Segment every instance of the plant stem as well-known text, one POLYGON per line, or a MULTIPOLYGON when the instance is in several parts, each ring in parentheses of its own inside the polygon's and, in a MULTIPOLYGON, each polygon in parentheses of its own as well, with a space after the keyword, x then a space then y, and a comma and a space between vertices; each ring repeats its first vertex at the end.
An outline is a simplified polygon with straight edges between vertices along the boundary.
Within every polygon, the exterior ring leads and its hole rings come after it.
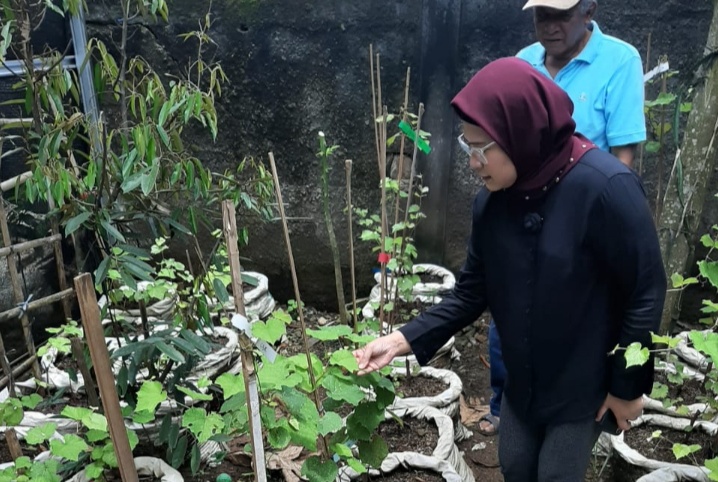
POLYGON ((330 207, 329 198, 328 173, 329 175, 328 156, 328 152, 325 138, 322 132, 320 134, 320 154, 319 152, 321 175, 321 190, 323 205, 323 213, 333 260, 335 280, 335 285, 337 297, 340 320, 344 326, 348 323, 345 301, 342 275, 340 255, 333 224, 330 207))

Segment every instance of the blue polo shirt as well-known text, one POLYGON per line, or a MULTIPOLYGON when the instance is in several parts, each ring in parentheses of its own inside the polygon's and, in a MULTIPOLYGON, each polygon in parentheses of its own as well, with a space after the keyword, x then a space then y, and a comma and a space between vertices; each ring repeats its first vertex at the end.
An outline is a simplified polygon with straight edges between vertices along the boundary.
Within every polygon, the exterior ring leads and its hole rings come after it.
MULTIPOLYGON (((644 95, 643 68, 639 53, 633 46, 616 38, 602 33, 596 22, 592 22, 592 35, 581 53, 559 71, 553 80, 568 93, 574 105, 573 117, 577 126, 576 130, 592 141, 604 151, 612 147, 638 143, 646 140, 646 130, 644 114, 644 95)), ((527 61, 546 76, 551 77, 544 64, 545 49, 537 42, 521 50, 516 56, 527 61)))

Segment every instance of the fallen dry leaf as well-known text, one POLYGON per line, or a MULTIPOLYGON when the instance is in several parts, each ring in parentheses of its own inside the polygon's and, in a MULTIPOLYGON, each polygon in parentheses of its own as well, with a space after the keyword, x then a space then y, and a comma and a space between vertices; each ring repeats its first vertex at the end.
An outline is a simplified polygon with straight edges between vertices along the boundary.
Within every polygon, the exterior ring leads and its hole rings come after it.
POLYGON ((267 467, 271 470, 281 470, 286 482, 300 482, 301 470, 303 459, 298 459, 302 451, 302 447, 290 446, 278 453, 271 453, 267 461, 267 467))
POLYGON ((480 403, 479 399, 475 397, 469 397, 468 402, 461 394, 460 401, 460 412, 461 422, 466 426, 476 425, 485 414, 489 413, 489 406, 480 403))

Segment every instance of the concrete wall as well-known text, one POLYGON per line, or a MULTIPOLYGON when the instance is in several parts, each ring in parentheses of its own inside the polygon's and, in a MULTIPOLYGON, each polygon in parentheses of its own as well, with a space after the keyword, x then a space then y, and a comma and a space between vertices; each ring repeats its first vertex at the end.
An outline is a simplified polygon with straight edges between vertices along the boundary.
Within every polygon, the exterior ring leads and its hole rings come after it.
MULTIPOLYGON (((346 0, 215 0, 212 4, 213 26, 210 32, 217 46, 209 53, 221 62, 230 80, 219 103, 220 131, 217 143, 200 134, 189 141, 198 156, 215 169, 232 168, 246 155, 264 158, 269 150, 275 153, 289 216, 308 218, 291 222, 292 238, 304 302, 332 308, 334 304, 331 257, 320 209, 316 133, 323 129, 331 143, 341 144, 330 179, 337 234, 346 255, 346 222, 340 208, 344 206, 344 158, 354 159, 354 198, 356 207, 378 207, 378 176, 372 126, 368 47, 371 42, 381 55, 385 100, 391 111, 399 111, 406 68, 411 67, 411 109, 416 112, 419 101, 427 104, 426 123, 433 135, 434 153, 420 159, 420 168, 431 175, 424 181, 433 187, 425 205, 429 216, 419 234, 424 259, 458 269, 463 259, 470 218, 469 207, 477 188, 464 158, 457 155, 453 139, 457 133, 457 122, 448 109, 448 101, 477 69, 494 58, 511 55, 534 40, 530 13, 520 11, 524 0, 367 0, 353 3, 346 0)), ((668 0, 656 3, 638 0, 600 0, 597 19, 604 31, 623 38, 645 53, 649 31, 653 36, 652 53, 669 55, 672 65, 688 76, 703 50, 712 8, 710 0, 668 0)), ((204 16, 210 2, 176 0, 170 3, 170 24, 132 24, 129 51, 144 56, 159 69, 174 75, 185 69, 195 49, 177 35, 196 28, 198 20, 204 16)), ((246 266, 270 275, 270 289, 281 299, 293 297, 286 254, 279 223, 252 226, 246 266)), ((113 6, 89 2, 88 34, 119 42, 121 13, 113 6)), ((367 293, 375 257, 359 242, 356 257, 361 294, 367 293)))

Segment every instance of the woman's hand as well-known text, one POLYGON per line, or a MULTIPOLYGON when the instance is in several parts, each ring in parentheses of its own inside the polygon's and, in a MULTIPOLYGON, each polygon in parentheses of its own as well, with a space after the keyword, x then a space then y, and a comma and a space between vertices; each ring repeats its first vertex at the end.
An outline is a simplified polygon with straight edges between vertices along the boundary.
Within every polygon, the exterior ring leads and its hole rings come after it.
POLYGON ((410 346, 406 339, 400 331, 395 332, 372 341, 364 347, 353 352, 359 366, 359 375, 363 375, 380 369, 389 364, 394 357, 407 353, 411 350, 410 346))
POLYGON ((616 418, 619 428, 625 432, 631 429, 631 422, 635 420, 642 415, 643 409, 643 397, 638 398, 630 401, 617 398, 609 393, 606 399, 598 412, 596 421, 600 421, 608 408, 612 411, 616 418))

